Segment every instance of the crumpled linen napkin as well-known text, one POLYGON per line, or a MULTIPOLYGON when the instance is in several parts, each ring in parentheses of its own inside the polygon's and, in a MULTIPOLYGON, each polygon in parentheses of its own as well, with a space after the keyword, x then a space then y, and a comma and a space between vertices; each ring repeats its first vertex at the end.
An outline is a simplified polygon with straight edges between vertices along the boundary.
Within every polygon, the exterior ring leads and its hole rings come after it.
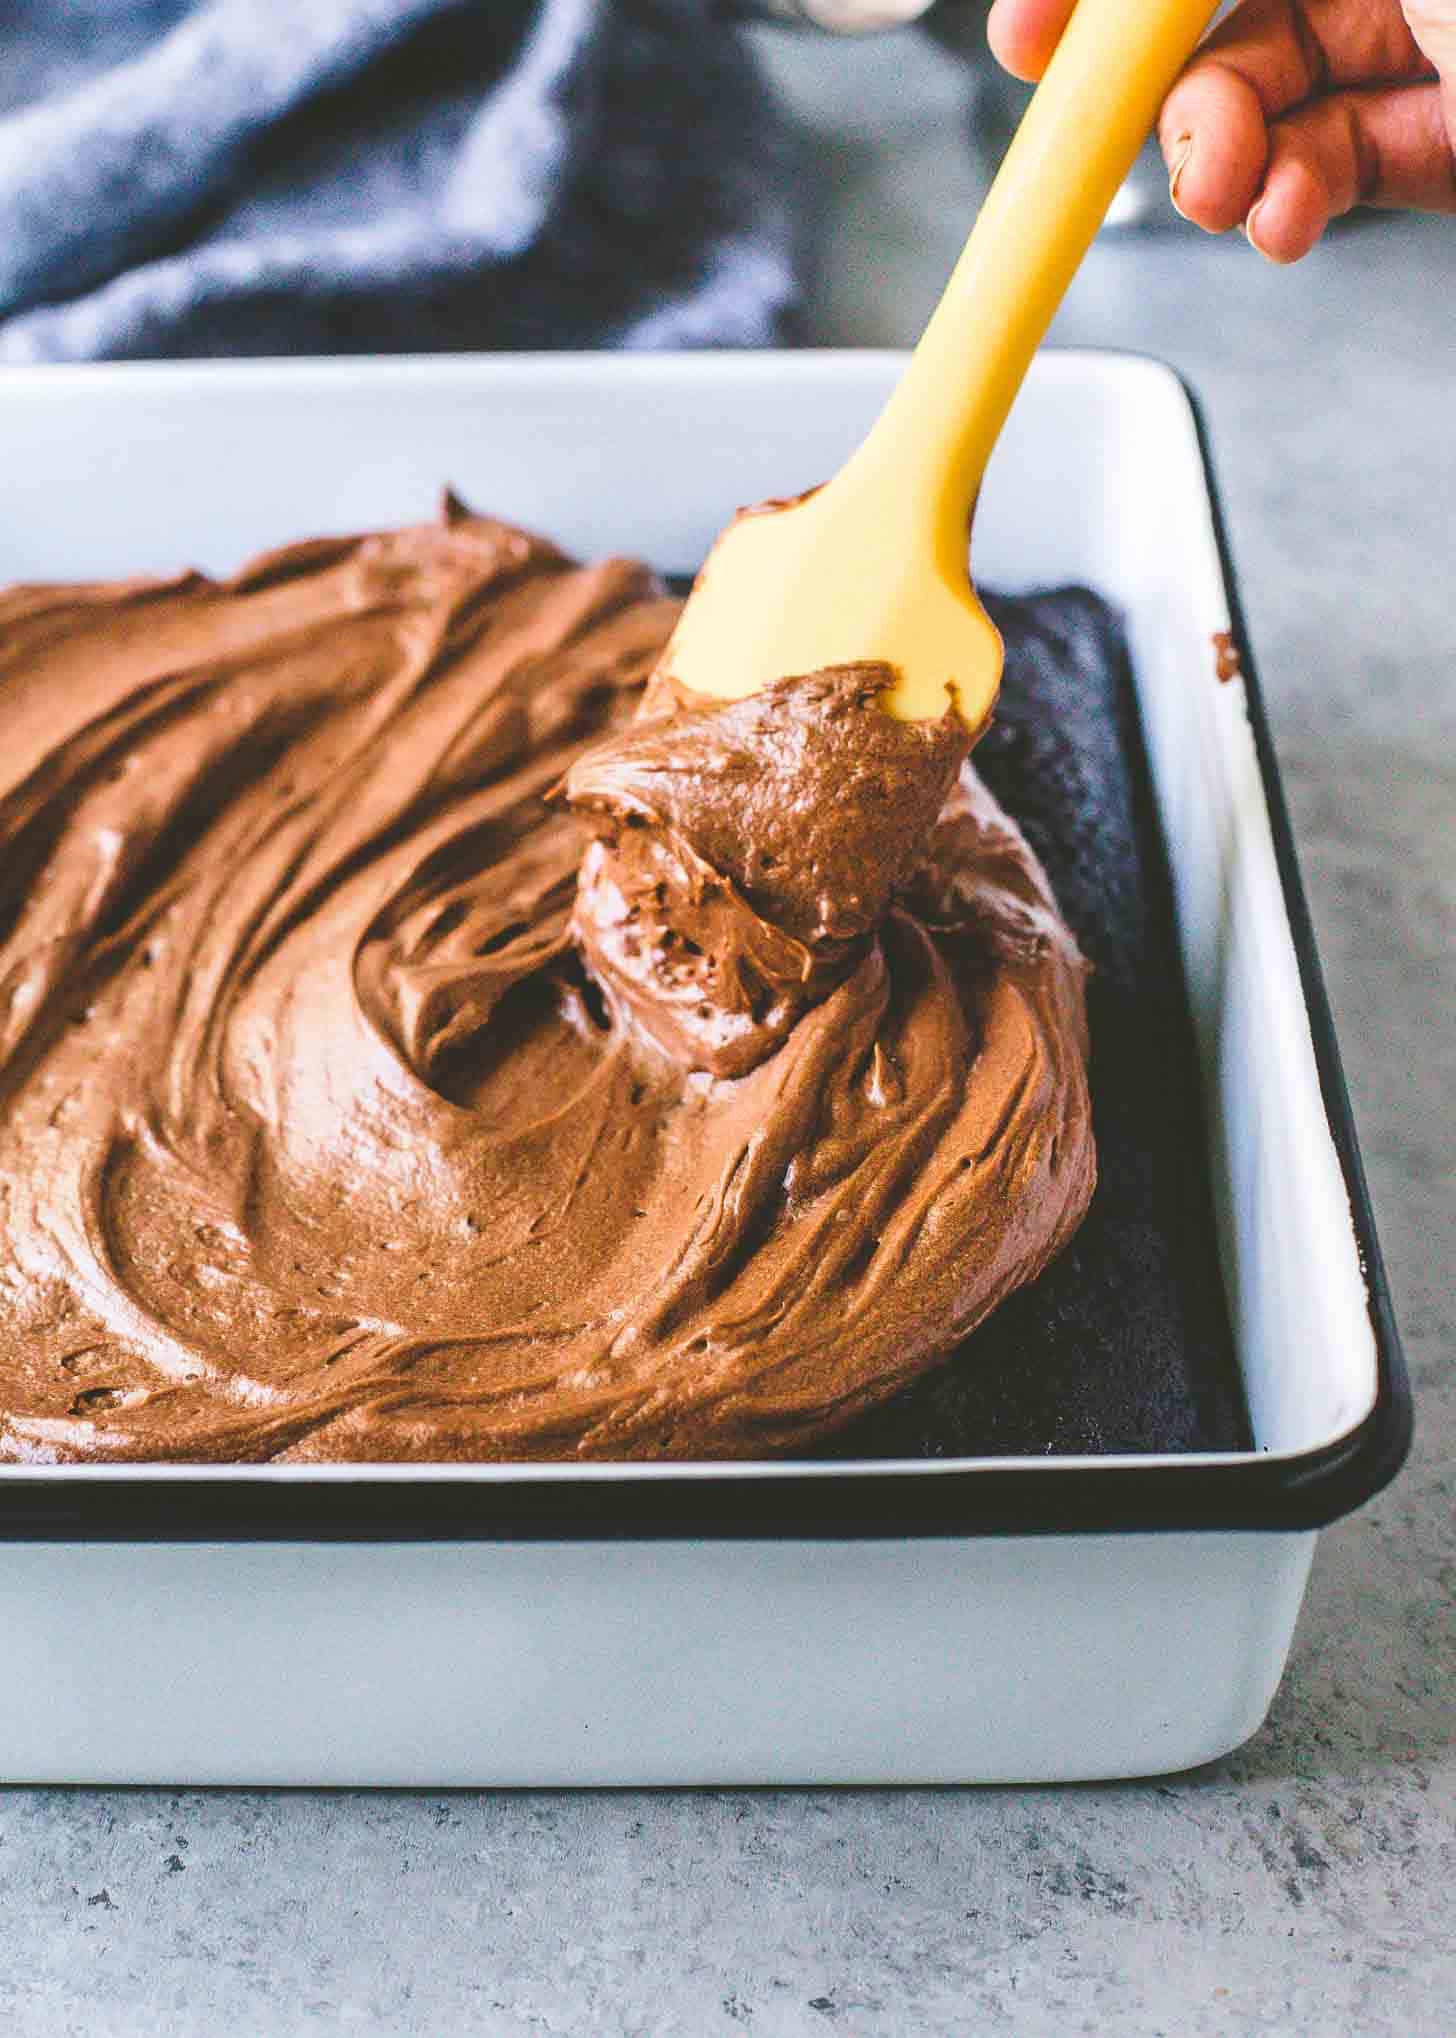
POLYGON ((10 0, 0 38, 0 361, 503 347, 755 345, 774 340, 793 301, 793 146, 737 33, 703 0, 214 0, 10 0))

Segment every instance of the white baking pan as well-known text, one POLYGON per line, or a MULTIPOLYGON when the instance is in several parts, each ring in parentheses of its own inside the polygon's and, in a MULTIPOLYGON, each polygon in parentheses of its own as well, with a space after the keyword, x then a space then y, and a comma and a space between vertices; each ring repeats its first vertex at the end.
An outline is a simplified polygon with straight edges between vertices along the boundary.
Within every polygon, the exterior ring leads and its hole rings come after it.
MULTIPOLYGON (((453 1784, 1057 1780, 1164 1771, 1215 1757, 1256 1729, 1280 1678, 1319 1526, 1363 1501, 1396 1471, 1409 1438, 1405 1380, 1261 708, 1238 623, 1194 410, 1167 368, 1129 357, 1055 353, 1039 360, 990 475, 977 527, 977 578, 1004 589, 1084 580, 1124 606, 1170 854, 1206 1094, 1220 1243, 1257 1450, 1189 1457, 672 1466, 0 1469, 0 1776, 8 1780, 453 1784), (1232 629, 1245 677, 1219 683, 1213 638, 1232 629)), ((580 551, 631 550, 672 571, 690 570, 735 504, 804 487, 835 468, 892 384, 895 356, 802 354, 628 359, 567 357, 129 366, 0 373, 0 580, 108 575, 194 563, 221 570, 282 539, 426 517, 447 479, 475 504, 542 528, 580 551)))

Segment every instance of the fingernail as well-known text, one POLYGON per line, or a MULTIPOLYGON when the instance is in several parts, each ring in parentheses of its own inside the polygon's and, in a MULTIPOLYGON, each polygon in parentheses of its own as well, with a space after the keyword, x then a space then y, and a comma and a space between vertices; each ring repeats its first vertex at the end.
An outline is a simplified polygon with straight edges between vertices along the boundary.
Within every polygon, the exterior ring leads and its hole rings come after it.
POLYGON ((1259 215, 1265 203, 1264 197, 1255 202, 1247 215, 1243 225, 1243 231, 1250 244, 1260 254, 1267 255, 1267 251, 1261 246, 1257 237, 1257 224, 1259 215))
POLYGON ((1169 198, 1175 209, 1182 212, 1178 202, 1178 188, 1180 180, 1190 160, 1193 148, 1193 137, 1189 134, 1183 134, 1176 138, 1172 146, 1172 155, 1169 176, 1169 198))

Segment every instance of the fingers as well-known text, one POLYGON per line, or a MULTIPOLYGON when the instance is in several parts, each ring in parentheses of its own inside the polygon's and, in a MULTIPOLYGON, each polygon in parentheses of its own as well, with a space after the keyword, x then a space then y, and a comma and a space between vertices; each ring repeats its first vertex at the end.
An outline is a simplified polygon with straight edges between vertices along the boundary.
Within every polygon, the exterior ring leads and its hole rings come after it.
POLYGON ((1431 60, 1421 51, 1398 4, 1370 4, 1370 0, 1244 0, 1212 31, 1168 99, 1171 106, 1200 75, 1216 66, 1244 80, 1254 91, 1266 115, 1274 119, 1309 98, 1344 88, 1403 83, 1433 75, 1431 60))
POLYGON ((1182 215, 1209 232, 1223 232, 1241 224, 1259 192, 1266 170, 1269 142, 1268 121, 1257 91, 1243 76, 1220 65, 1198 63, 1170 93, 1159 120, 1158 134, 1170 175, 1170 196, 1182 215))
POLYGON ((987 37, 996 60, 1013 75, 1029 82, 1041 77, 1073 11, 1075 0, 994 0, 987 22, 987 37))
POLYGON ((1429 61, 1448 79, 1456 78, 1456 13, 1447 0, 1402 0, 1402 11, 1416 41, 1429 61))
MULTIPOLYGON (((1308 250, 1330 217, 1359 201, 1359 195, 1337 201, 1350 175, 1368 184, 1374 174, 1356 165, 1356 151, 1371 148, 1378 159, 1383 136, 1424 191, 1440 190, 1440 164, 1450 164, 1449 149, 1437 150, 1427 127, 1431 106, 1423 96, 1415 110, 1395 103, 1434 71, 1396 6, 1370 6, 1367 0, 1242 0, 1209 39, 1167 97, 1158 127, 1175 205, 1187 218, 1212 233, 1240 225, 1263 196, 1273 199, 1252 238, 1276 260, 1292 260, 1308 250), (1425 165, 1415 177, 1415 156, 1425 165)), ((1432 201, 1370 198, 1375 204, 1432 201)))
POLYGON ((1247 236, 1260 253, 1280 264, 1296 261, 1311 250, 1330 220, 1363 203, 1456 213, 1456 186, 1439 85, 1425 85, 1337 93, 1299 109, 1272 127, 1264 181, 1246 221, 1247 236))
MULTIPOLYGON (((1248 81, 1271 118, 1323 89, 1383 82, 1396 83, 1430 75, 1433 59, 1430 36, 1424 53, 1395 4, 1371 6, 1370 0, 1243 0, 1207 38, 1193 68, 1216 62, 1248 81)), ((995 57, 1014 75, 1030 80, 1041 76, 1073 10, 1074 0, 994 0, 986 30, 995 57)), ((1443 0, 1407 0, 1405 11, 1415 17, 1444 17, 1449 10, 1443 0)), ((1443 23, 1430 34, 1456 43, 1456 31, 1443 23)))
POLYGON ((1446 129, 1452 148, 1456 152, 1456 10, 1448 0, 1402 0, 1402 11, 1416 43, 1441 80, 1446 129))
MULTIPOLYGON (((1214 233, 1243 224, 1254 247, 1276 262, 1293 262, 1309 251, 1330 219, 1361 203, 1456 212, 1456 9, 1446 0, 1241 0, 1211 35, 1167 97, 1158 126, 1174 203, 1188 219, 1214 233)), ((1007 69, 1026 80, 1042 75, 1071 14, 1076 0, 994 0, 987 26, 992 50, 1007 69)))

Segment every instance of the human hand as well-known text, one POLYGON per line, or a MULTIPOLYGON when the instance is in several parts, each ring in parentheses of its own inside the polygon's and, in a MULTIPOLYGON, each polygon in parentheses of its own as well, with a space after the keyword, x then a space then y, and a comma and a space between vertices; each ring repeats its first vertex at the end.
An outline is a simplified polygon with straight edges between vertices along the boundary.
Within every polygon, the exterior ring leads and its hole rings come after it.
MULTIPOLYGON (((1202 45, 1167 97, 1157 126, 1174 204, 1187 219, 1215 234, 1241 224, 1258 251, 1277 263, 1295 262, 1312 248, 1331 219, 1361 204, 1456 213, 1456 0, 1242 0, 1202 45)), ((1007 69, 1026 80, 1041 76, 1076 0, 994 0, 987 28, 993 52, 1007 69)))

